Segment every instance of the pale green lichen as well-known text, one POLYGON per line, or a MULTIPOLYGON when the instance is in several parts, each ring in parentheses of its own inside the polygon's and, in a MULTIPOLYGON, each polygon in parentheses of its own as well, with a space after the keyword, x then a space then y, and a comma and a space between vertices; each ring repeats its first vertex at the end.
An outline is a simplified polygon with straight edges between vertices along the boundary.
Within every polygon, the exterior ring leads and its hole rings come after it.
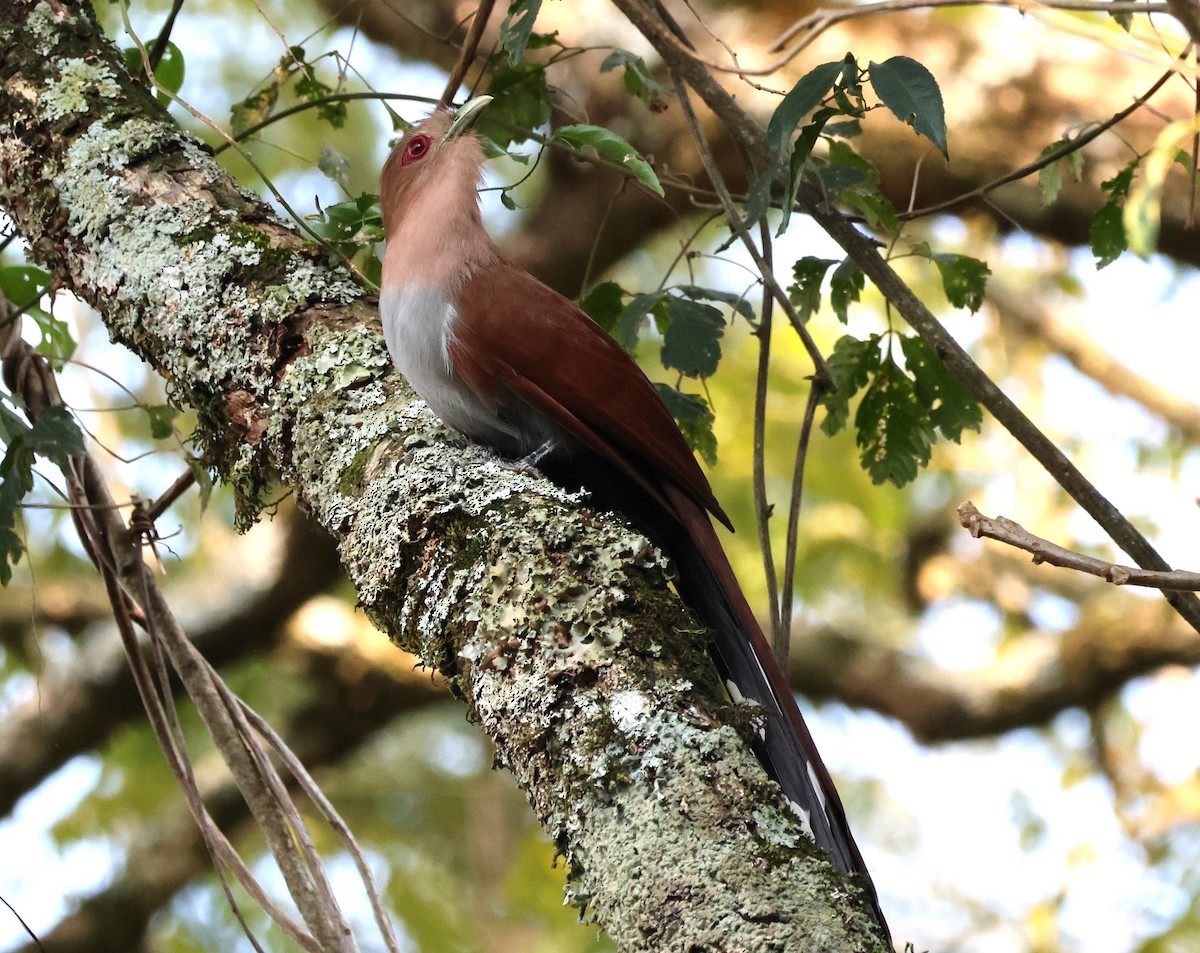
POLYGON ((114 73, 107 65, 89 63, 81 58, 69 58, 60 63, 57 77, 39 97, 38 102, 43 116, 52 122, 73 113, 88 111, 88 96, 111 98, 121 95, 121 88, 114 73))
MULTIPOLYGON (((25 32, 37 40, 36 50, 43 58, 51 55, 59 40, 61 29, 59 20, 68 21, 74 18, 60 8, 57 12, 44 0, 37 4, 25 21, 25 32)), ((7 41, 8 37, 0 35, 0 41, 7 41)))

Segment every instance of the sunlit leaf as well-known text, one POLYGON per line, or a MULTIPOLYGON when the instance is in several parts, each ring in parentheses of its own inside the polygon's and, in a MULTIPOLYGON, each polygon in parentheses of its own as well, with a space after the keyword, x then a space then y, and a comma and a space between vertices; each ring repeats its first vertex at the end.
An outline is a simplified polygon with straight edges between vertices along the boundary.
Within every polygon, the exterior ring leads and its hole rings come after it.
POLYGON ((663 189, 656 175, 650 166, 625 139, 608 129, 592 125, 573 125, 559 128, 555 133, 555 138, 566 143, 579 153, 585 148, 594 149, 598 155, 628 168, 637 180, 659 195, 664 195, 663 189))

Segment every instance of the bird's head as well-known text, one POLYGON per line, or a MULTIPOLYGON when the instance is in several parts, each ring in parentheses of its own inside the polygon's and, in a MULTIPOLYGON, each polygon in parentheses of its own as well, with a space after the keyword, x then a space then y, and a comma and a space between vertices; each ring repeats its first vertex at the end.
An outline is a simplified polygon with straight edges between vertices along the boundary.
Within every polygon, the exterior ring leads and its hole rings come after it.
POLYGON ((414 214, 427 225, 444 225, 464 213, 478 218, 477 190, 486 156, 472 127, 480 112, 493 98, 489 96, 480 96, 470 100, 452 114, 441 108, 411 128, 393 149, 382 170, 380 185, 381 205, 385 234, 390 238, 403 219, 414 214))

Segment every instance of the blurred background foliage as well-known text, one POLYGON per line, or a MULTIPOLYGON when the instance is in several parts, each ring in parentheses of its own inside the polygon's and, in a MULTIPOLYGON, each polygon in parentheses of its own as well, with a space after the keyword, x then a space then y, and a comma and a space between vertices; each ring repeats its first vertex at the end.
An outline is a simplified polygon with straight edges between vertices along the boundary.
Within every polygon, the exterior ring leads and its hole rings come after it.
MULTIPOLYGON (((852 433, 815 434, 804 473, 792 670, 899 939, 922 949, 1173 953, 1200 948, 1200 695, 1194 674, 1200 642, 1159 598, 1031 563, 1024 555, 969 539, 953 515, 961 499, 1015 519, 1045 538, 1119 562, 1122 556, 1003 430, 987 420, 958 445, 941 443, 914 484, 876 486, 860 467, 852 433)), ((160 523, 160 554, 177 613, 238 692, 287 734, 358 835, 390 899, 407 949, 426 951, 601 951, 611 944, 562 901, 566 875, 507 775, 491 770, 488 746, 437 682, 363 620, 326 541, 281 489, 274 516, 240 537, 232 531, 232 502, 220 487, 190 492, 160 523)), ((1195 569, 1200 477, 1196 242, 1186 175, 1167 180, 1160 254, 1097 268, 1087 240, 1104 181, 1194 107, 1194 72, 1089 147, 1081 181, 1068 176, 1052 205, 1032 179, 1006 186, 948 213, 906 223, 903 240, 986 260, 993 274, 979 312, 951 309, 928 261, 898 261, 902 274, 986 370, 1176 564, 1195 569)), ((0 603, 0 892, 52 950, 247 950, 132 694, 101 590, 61 509, 26 508, 20 528, 28 549, 0 603)), ((172 34, 184 66, 178 95, 223 128, 259 117, 292 46, 330 93, 387 93, 397 98, 348 100, 337 124, 308 108, 271 125, 220 160, 248 187, 269 196, 263 176, 310 226, 324 209, 372 193, 398 116, 415 120, 440 93, 474 3, 317 0, 186 0, 172 34)), ((853 51, 863 63, 905 53, 937 76, 947 103, 950 164, 899 122, 873 112, 859 147, 881 170, 883 191, 900 210, 958 196, 1034 159, 1048 144, 1128 105, 1165 67, 1145 17, 1128 34, 1101 13, 1053 18, 971 8, 848 19, 763 83, 782 92, 813 65, 853 51)), ((555 152, 534 163, 501 158, 491 164, 484 214, 513 257, 572 297, 607 279, 636 292, 689 281, 759 300, 749 263, 685 193, 659 200, 608 173, 555 152)), ((96 316, 61 296, 53 309, 78 344, 61 374, 63 393, 106 460, 116 494, 155 497, 187 468, 189 415, 166 412, 162 383, 109 341, 96 316)), ((677 177, 698 177, 698 163, 670 99, 650 110, 599 64, 611 46, 644 51, 614 9, 591 2, 546 4, 536 29, 597 50, 551 67, 555 125, 586 120, 612 128, 677 177)), ((731 311, 718 373, 690 389, 711 400, 719 456, 712 480, 740 532, 725 541, 753 604, 767 605, 750 479, 756 337, 731 311)), ((811 367, 794 335, 776 322, 767 413, 766 465, 777 559, 811 367)), ((677 17, 712 60, 721 56, 717 35, 747 63, 771 62, 768 45, 812 6, 736 2, 694 5, 712 36, 681 5, 677 17)), ((251 856, 262 854, 195 720, 184 718, 199 777, 251 856)), ((800 255, 842 256, 809 222, 797 220, 773 248, 781 280, 800 255)), ((850 329, 875 334, 896 321, 869 287, 850 313, 850 329)), ((166 0, 135 0, 127 14, 143 40, 155 36, 171 6, 166 0)), ((776 98, 729 75, 725 79, 766 122, 776 98)), ((826 354, 845 330, 825 308, 810 325, 826 354)), ((218 149, 224 139, 177 104, 169 107, 179 123, 218 149)), ((638 348, 651 375, 670 383, 650 327, 638 348)), ((15 920, 0 913, 0 948, 31 948, 15 920)), ((97 6, 117 44, 131 46, 116 6, 97 6)), ((294 70, 271 105, 276 114, 300 103, 294 70)), ((48 468, 30 503, 56 503, 48 468)), ((719 160, 734 170, 735 149, 712 130, 719 160)), ((288 943, 248 911, 272 951, 288 943)), ((350 867, 328 839, 336 879, 350 867)), ((22 262, 16 241, 4 249, 4 266, 22 262)), ((366 908, 347 898, 350 915, 366 925, 366 908)))

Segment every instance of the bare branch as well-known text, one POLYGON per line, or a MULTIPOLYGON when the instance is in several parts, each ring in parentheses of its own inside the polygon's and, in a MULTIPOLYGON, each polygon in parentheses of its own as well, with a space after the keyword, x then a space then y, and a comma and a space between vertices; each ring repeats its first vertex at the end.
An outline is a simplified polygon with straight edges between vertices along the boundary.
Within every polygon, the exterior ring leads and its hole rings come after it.
POLYGON ((1200 573, 1181 570, 1151 571, 1112 563, 1072 551, 1030 533, 1019 524, 1005 517, 989 518, 980 513, 973 503, 967 500, 958 506, 957 511, 960 522, 975 538, 987 537, 1034 554, 1034 564, 1044 563, 1098 576, 1115 585, 1131 585, 1167 590, 1200 591, 1200 573))

